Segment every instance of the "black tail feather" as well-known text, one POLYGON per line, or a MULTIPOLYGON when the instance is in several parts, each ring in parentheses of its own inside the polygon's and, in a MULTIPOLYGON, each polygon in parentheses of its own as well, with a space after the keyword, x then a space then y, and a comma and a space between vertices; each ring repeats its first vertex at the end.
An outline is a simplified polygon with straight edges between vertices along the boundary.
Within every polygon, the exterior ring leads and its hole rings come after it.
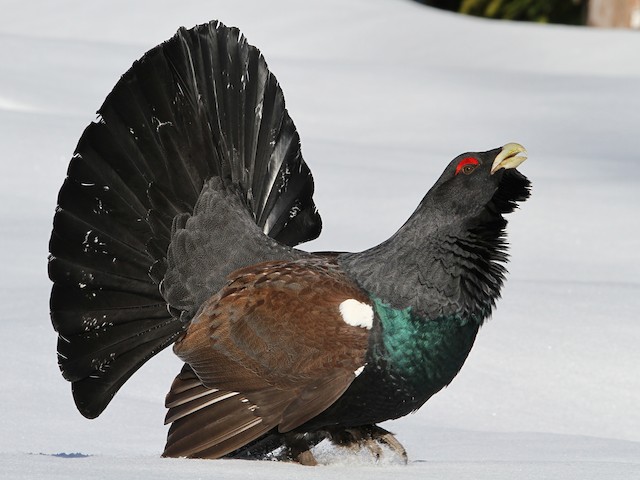
POLYGON ((154 328, 155 337, 150 341, 137 345, 133 348, 121 354, 117 354, 117 360, 112 358, 111 363, 103 364, 97 363, 91 374, 78 381, 73 381, 72 390, 77 409, 87 418, 95 418, 104 410, 119 389, 141 365, 168 346, 173 343, 178 335, 172 325, 167 325, 163 328, 154 328))
MULTIPOLYGON (((239 260, 227 261, 243 243, 229 242, 230 233, 215 233, 226 242, 224 248, 200 248, 200 255, 216 253, 221 259, 207 261, 208 271, 199 272, 200 259, 186 259, 190 235, 206 237, 208 232, 186 228, 206 181, 219 177, 217 199, 230 195, 229 207, 243 210, 228 217, 245 216, 255 229, 245 228, 252 249, 245 261, 259 261, 271 247, 255 237, 261 231, 289 247, 316 237, 322 226, 313 201, 313 178, 301 155, 298 135, 285 107, 281 89, 258 50, 248 45, 238 30, 213 22, 190 30, 180 29, 173 38, 149 51, 121 78, 100 109, 98 119, 85 129, 69 166, 68 175, 60 191, 50 246, 49 274, 54 283, 51 296, 51 318, 59 337, 59 363, 64 376, 73 383, 74 401, 87 418, 99 415, 124 382, 147 360, 174 341, 184 328, 179 309, 196 310, 194 303, 210 294, 239 260), (159 288, 171 266, 166 257, 173 235, 181 230, 184 250, 176 249, 180 279, 188 281, 188 287, 167 288, 177 295, 161 294, 159 288)), ((204 212, 193 225, 220 228, 215 211, 204 212)))

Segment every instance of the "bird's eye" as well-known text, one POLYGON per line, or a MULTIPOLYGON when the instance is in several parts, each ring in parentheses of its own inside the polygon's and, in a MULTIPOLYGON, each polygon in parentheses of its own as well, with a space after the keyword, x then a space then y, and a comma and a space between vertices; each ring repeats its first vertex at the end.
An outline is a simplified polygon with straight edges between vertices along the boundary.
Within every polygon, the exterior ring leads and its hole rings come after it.
POLYGON ((468 175, 474 171, 479 165, 479 161, 475 158, 471 157, 467 157, 459 162, 456 168, 455 175, 457 175, 461 172, 466 175, 468 175))

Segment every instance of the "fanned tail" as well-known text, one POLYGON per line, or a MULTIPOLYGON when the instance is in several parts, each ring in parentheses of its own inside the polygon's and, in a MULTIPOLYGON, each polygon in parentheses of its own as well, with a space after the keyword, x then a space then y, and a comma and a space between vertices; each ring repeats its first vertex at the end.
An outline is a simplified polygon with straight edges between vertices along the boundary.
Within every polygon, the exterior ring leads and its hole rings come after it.
POLYGON ((59 195, 50 245, 49 276, 54 283, 51 295, 51 318, 58 335, 58 359, 64 377, 72 383, 74 398, 81 413, 89 418, 98 417, 124 382, 146 361, 175 340, 201 301, 222 285, 227 273, 249 263, 299 255, 288 247, 317 237, 322 226, 313 201, 313 178, 301 155, 298 133, 286 110, 281 89, 258 50, 248 44, 238 30, 213 22, 188 30, 182 29, 171 39, 147 52, 119 81, 98 112, 98 119, 86 128, 78 144, 59 195))

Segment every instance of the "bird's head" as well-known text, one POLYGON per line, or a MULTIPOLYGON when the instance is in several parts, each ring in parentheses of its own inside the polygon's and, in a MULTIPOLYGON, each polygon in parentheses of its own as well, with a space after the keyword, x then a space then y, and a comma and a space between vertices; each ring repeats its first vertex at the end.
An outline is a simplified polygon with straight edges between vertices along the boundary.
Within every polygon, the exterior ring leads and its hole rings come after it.
POLYGON ((514 210, 518 202, 525 200, 529 195, 529 180, 515 169, 525 160, 525 150, 520 144, 510 143, 502 147, 485 152, 466 153, 458 156, 446 167, 442 175, 425 196, 416 210, 400 229, 388 239, 375 247, 356 254, 343 254, 340 259, 341 264, 367 291, 397 308, 411 307, 426 318, 438 318, 453 314, 481 323, 490 313, 504 280, 507 249, 504 214, 514 210))
POLYGON ((488 210, 497 216, 511 212, 516 208, 517 202, 528 199, 530 181, 515 168, 527 159, 524 147, 516 143, 508 143, 502 147, 484 152, 473 152, 461 154, 451 161, 425 198, 436 211, 430 210, 441 221, 447 223, 453 219, 468 219, 475 218, 488 210))

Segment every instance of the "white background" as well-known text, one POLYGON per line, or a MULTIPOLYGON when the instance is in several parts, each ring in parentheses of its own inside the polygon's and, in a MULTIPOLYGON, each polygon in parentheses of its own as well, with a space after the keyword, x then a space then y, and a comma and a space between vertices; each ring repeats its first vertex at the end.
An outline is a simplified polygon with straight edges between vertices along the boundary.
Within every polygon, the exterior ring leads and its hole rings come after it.
POLYGON ((0 303, 1 374, 0 477, 21 479, 152 478, 349 478, 510 479, 515 478, 640 479, 640 214, 640 33, 489 21, 433 10, 405 0, 138 1, 114 0, 0 0, 0 303), (447 163, 460 152, 487 150, 515 140, 528 148, 530 159, 519 168, 533 181, 532 198, 510 217, 511 272, 493 319, 482 329, 465 367, 449 388, 434 397, 417 413, 386 425, 408 449, 411 465, 368 465, 366 456, 332 455, 329 466, 313 468, 263 462, 172 460, 158 458, 165 441, 163 398, 180 364, 169 350, 158 356, 129 381, 99 420, 87 421, 75 410, 68 385, 58 373, 55 354, 56 338, 48 317, 47 245, 57 194, 77 140, 120 75, 147 50, 171 36, 179 26, 191 26, 213 19, 239 27, 262 52, 282 85, 289 110, 300 132, 304 155, 316 179, 316 201, 324 220, 324 234, 307 248, 314 250, 361 250, 381 241, 402 224, 447 163))

